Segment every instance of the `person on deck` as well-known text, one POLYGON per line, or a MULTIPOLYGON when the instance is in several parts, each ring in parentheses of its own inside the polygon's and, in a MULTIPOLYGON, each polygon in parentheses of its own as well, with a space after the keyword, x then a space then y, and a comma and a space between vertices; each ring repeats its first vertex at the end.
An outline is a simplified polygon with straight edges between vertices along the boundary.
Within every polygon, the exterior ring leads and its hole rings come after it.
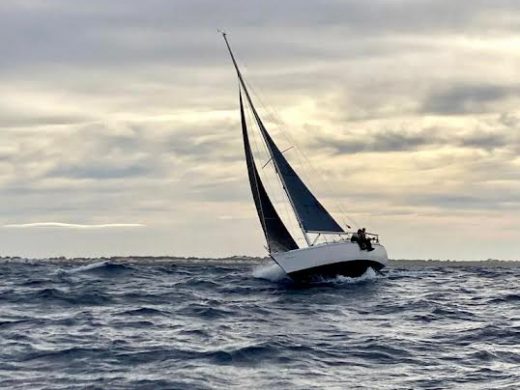
POLYGON ((360 248, 360 250, 362 250, 366 249, 366 246, 364 242, 362 229, 358 229, 357 232, 352 235, 351 242, 357 242, 360 248))
POLYGON ((357 242, 359 243, 359 234, 360 230, 358 229, 357 233, 352 233, 351 240, 352 243, 357 242))
MULTIPOLYGON (((359 236, 360 242, 363 243, 363 247, 365 247, 361 249, 367 249, 365 250, 371 251, 375 248, 372 247, 371 241, 370 239, 366 237, 366 229, 364 228, 361 229, 361 233, 359 236)), ((361 243, 360 246, 361 248, 361 243)))

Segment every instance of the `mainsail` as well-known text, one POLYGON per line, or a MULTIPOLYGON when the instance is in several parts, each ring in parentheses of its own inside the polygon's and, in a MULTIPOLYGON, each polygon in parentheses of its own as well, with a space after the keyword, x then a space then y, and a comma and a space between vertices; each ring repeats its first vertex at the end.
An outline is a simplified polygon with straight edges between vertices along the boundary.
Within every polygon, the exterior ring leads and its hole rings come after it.
POLYGON ((293 250, 299 248, 283 223, 270 200, 256 168, 249 140, 241 93, 240 93, 240 109, 244 147, 248 173, 251 189, 258 215, 261 222, 268 246, 270 252, 276 252, 293 250))
POLYGON ((245 94, 261 133, 265 141, 276 171, 281 181, 301 228, 304 233, 310 232, 317 233, 342 233, 344 231, 323 206, 310 191, 296 173, 277 146, 263 124, 253 104, 247 88, 230 47, 225 34, 223 35, 237 73, 238 78, 245 94))

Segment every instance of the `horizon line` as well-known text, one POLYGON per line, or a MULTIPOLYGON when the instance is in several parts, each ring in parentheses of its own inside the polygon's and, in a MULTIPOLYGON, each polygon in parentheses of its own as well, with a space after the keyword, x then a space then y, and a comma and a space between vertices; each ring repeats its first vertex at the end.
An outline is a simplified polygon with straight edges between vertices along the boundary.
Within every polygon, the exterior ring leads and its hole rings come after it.
POLYGON ((7 224, 3 225, 3 228, 44 228, 48 227, 53 228, 59 228, 82 229, 92 229, 115 228, 128 228, 145 227, 146 225, 139 223, 123 223, 101 224, 78 224, 74 223, 52 222, 33 222, 35 223, 13 224, 7 224))

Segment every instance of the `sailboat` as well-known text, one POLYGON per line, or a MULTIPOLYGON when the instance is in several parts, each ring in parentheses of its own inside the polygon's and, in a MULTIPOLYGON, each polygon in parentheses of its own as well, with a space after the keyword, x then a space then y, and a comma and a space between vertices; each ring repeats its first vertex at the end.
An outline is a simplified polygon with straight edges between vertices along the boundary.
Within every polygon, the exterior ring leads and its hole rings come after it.
POLYGON ((289 277, 295 280, 308 280, 317 277, 333 277, 338 275, 356 277, 363 275, 370 267, 377 272, 387 265, 388 259, 386 248, 380 243, 378 234, 367 234, 370 250, 363 249, 359 241, 355 242, 352 237, 358 238, 356 234, 342 228, 312 193, 290 164, 267 130, 254 105, 248 89, 230 46, 226 33, 222 33, 239 81, 239 105, 243 140, 248 176, 253 198, 267 244, 267 248, 270 258, 281 267, 289 277), (263 183, 256 165, 250 142, 242 91, 270 157, 268 162, 272 163, 284 193, 293 212, 306 244, 303 248, 298 245, 276 210, 263 183), (320 237, 333 237, 332 241, 319 242, 320 237))

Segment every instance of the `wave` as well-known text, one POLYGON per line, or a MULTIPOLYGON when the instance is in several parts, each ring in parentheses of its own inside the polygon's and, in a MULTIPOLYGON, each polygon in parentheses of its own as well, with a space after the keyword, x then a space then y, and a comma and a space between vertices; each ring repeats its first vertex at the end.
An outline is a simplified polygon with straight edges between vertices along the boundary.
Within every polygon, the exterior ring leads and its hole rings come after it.
POLYGON ((69 269, 62 269, 58 271, 67 274, 71 274, 91 272, 96 272, 100 271, 105 272, 117 272, 129 270, 133 270, 131 266, 120 263, 116 263, 108 261, 101 261, 76 267, 69 269))
POLYGON ((280 348, 270 343, 258 343, 254 344, 239 347, 209 351, 201 354, 202 357, 209 358, 214 364, 225 365, 231 364, 236 365, 254 365, 258 364, 262 361, 269 360, 275 360, 277 356, 280 352, 280 348))
POLYGON ((293 283, 274 262, 225 264, 205 262, 190 264, 186 263, 138 264, 124 260, 97 259, 97 261, 30 264, 5 264, 0 267, 0 302, 3 309, 0 330, 5 347, 0 349, 0 362, 6 388, 114 388, 246 388, 251 386, 261 388, 379 388, 383 382, 388 388, 517 388, 520 381, 518 343, 520 332, 519 291, 515 290, 520 268, 478 267, 390 267, 382 276, 371 269, 359 278, 337 277, 302 286, 293 283))
POLYGON ((381 276, 375 272, 374 268, 368 267, 364 274, 360 276, 355 278, 344 276, 339 275, 335 277, 330 279, 330 281, 341 284, 346 283, 357 283, 375 280, 379 279, 381 276))
POLYGON ((490 300, 489 301, 490 304, 505 303, 512 302, 510 303, 515 303, 519 301, 520 301, 520 294, 516 294, 512 293, 510 294, 505 294, 501 296, 494 298, 490 300))
POLYGON ((163 265, 190 263, 233 264, 256 264, 269 258, 263 257, 241 256, 217 257, 190 257, 168 256, 124 256, 98 257, 94 258, 84 257, 61 257, 43 258, 7 257, 0 256, 0 263, 48 264, 88 264, 104 262, 123 264, 140 264, 163 265))
POLYGON ((78 291, 71 292, 56 288, 44 288, 46 289, 39 290, 31 294, 27 294, 23 297, 27 301, 36 302, 39 300, 50 301, 54 301, 58 303, 65 303, 73 305, 102 305, 111 301, 111 297, 96 291, 90 291, 86 292, 78 291))
POLYGON ((88 348, 72 346, 65 348, 61 349, 49 350, 42 350, 34 349, 18 358, 18 361, 24 362, 28 362, 33 360, 37 360, 52 361, 56 360, 68 362, 70 363, 71 360, 90 357, 97 354, 103 350, 99 348, 88 348))
POLYGON ((123 312, 119 313, 120 315, 141 316, 153 316, 157 315, 161 316, 165 315, 169 314, 163 311, 147 307, 141 307, 143 308, 127 310, 123 312))
POLYGON ((68 273, 71 274, 80 272, 84 272, 93 270, 97 268, 104 267, 108 264, 108 261, 99 261, 101 262, 97 262, 77 267, 70 269, 63 270, 64 273, 68 273))

